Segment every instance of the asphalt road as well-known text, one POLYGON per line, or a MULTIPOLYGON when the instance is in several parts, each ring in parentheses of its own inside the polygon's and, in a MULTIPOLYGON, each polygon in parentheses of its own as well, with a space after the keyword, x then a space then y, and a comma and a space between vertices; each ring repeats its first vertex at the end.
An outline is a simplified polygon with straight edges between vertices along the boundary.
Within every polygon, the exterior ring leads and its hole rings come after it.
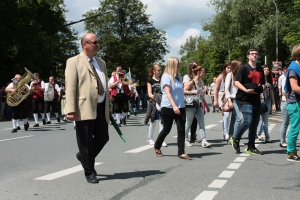
MULTIPOLYGON (((166 139, 168 147, 162 147, 163 157, 156 157, 152 146, 147 144, 148 125, 143 125, 144 113, 140 113, 128 119, 127 125, 120 127, 126 139, 126 144, 122 141, 112 126, 109 127, 110 135, 110 140, 96 159, 96 169, 100 180, 100 184, 88 184, 79 162, 75 156, 78 149, 72 123, 58 123, 53 117, 51 125, 41 125, 37 128, 33 128, 33 121, 29 122, 31 126, 27 132, 24 131, 22 121, 22 130, 11 134, 11 122, 0 122, 0 129, 0 199, 86 199, 118 199, 131 200, 174 199, 178 200, 197 199, 207 200, 212 199, 229 199, 233 200, 244 199, 268 200, 273 199, 299 199, 300 179, 300 163, 287 162, 284 148, 279 147, 279 135, 280 123, 271 121, 269 125, 271 138, 275 143, 267 144, 257 141, 258 149, 266 154, 261 156, 248 155, 244 153, 236 154, 230 145, 221 140, 222 124, 222 117, 220 113, 209 113, 205 115, 206 132, 208 141, 212 143, 212 148, 202 148, 198 142, 192 147, 186 147, 186 153, 194 159, 190 161, 182 160, 177 157, 176 130, 175 125, 166 139)), ((158 125, 155 129, 154 138, 158 136, 158 125)), ((245 133, 242 142, 247 142, 247 133, 245 133)))

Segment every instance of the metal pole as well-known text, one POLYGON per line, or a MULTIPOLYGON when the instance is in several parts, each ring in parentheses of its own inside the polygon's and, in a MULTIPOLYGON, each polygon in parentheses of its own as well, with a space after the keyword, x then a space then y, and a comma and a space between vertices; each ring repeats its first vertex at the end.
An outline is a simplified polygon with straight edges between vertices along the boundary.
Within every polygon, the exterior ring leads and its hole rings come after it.
POLYGON ((273 0, 274 5, 275 3, 276 13, 276 61, 278 61, 278 10, 277 5, 275 1, 276 0, 273 0))

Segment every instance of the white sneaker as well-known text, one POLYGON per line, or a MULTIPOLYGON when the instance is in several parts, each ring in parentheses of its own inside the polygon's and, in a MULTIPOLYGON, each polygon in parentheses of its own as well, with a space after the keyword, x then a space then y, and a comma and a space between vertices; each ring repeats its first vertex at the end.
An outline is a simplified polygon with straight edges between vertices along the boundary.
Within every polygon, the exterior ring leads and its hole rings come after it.
POLYGON ((151 145, 154 145, 155 143, 152 139, 148 139, 148 143, 151 145))
POLYGON ((163 147, 167 147, 168 146, 164 141, 162 144, 163 147))
POLYGON ((224 140, 225 139, 227 142, 229 138, 229 134, 225 134, 224 140))
POLYGON ((202 141, 202 146, 203 148, 207 148, 211 146, 211 144, 206 141, 208 140, 204 139, 202 141))
POLYGON ((192 147, 193 146, 188 140, 188 138, 186 138, 185 142, 185 146, 188 147, 192 147))

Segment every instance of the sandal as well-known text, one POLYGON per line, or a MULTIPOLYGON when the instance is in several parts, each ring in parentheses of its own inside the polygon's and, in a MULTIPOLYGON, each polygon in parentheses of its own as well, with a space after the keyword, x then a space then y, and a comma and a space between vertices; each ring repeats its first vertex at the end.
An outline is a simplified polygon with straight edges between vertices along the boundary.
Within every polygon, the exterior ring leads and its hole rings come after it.
POLYGON ((177 157, 181 158, 179 159, 192 160, 187 154, 183 154, 177 157))
POLYGON ((258 135, 257 136, 258 140, 263 141, 265 141, 262 139, 264 138, 258 135))
POLYGON ((156 150, 154 146, 154 150, 157 156, 158 157, 162 157, 163 155, 161 151, 162 150, 157 149, 156 150))

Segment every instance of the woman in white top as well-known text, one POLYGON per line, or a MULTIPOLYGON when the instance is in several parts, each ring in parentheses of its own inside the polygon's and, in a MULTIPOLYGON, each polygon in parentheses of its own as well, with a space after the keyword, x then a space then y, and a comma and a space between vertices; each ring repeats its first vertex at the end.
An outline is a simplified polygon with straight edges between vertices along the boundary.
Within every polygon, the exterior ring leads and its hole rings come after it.
POLYGON ((242 62, 238 60, 233 60, 231 63, 231 72, 228 73, 225 80, 225 97, 228 101, 229 108, 233 108, 231 118, 229 129, 229 133, 228 131, 229 136, 227 137, 229 141, 236 131, 242 120, 241 114, 239 110, 239 107, 235 98, 237 93, 238 89, 234 84, 235 80, 236 80, 236 76, 239 69, 242 65, 242 62))
MULTIPOLYGON (((226 62, 223 67, 223 70, 221 74, 217 77, 214 93, 214 104, 215 108, 217 106, 220 108, 222 106, 222 102, 221 99, 223 98, 225 91, 225 80, 228 73, 230 72, 231 68, 231 62, 226 62)), ((224 112, 223 115, 223 123, 222 121, 223 128, 222 139, 226 141, 228 141, 229 137, 229 133, 228 135, 229 130, 228 129, 229 125, 229 121, 231 113, 232 112, 224 112)))
POLYGON ((208 113, 210 111, 208 106, 204 98, 203 91, 203 83, 201 79, 204 76, 205 70, 202 66, 194 66, 193 68, 194 78, 189 82, 184 84, 184 94, 194 94, 199 95, 199 107, 195 108, 186 107, 186 119, 185 130, 185 134, 186 136, 188 132, 192 123, 194 116, 196 116, 198 121, 199 128, 199 132, 201 136, 202 142, 202 147, 209 147, 212 145, 211 144, 207 142, 205 131, 204 116, 204 114, 202 110, 202 103, 204 103, 206 108, 207 108, 208 113))

